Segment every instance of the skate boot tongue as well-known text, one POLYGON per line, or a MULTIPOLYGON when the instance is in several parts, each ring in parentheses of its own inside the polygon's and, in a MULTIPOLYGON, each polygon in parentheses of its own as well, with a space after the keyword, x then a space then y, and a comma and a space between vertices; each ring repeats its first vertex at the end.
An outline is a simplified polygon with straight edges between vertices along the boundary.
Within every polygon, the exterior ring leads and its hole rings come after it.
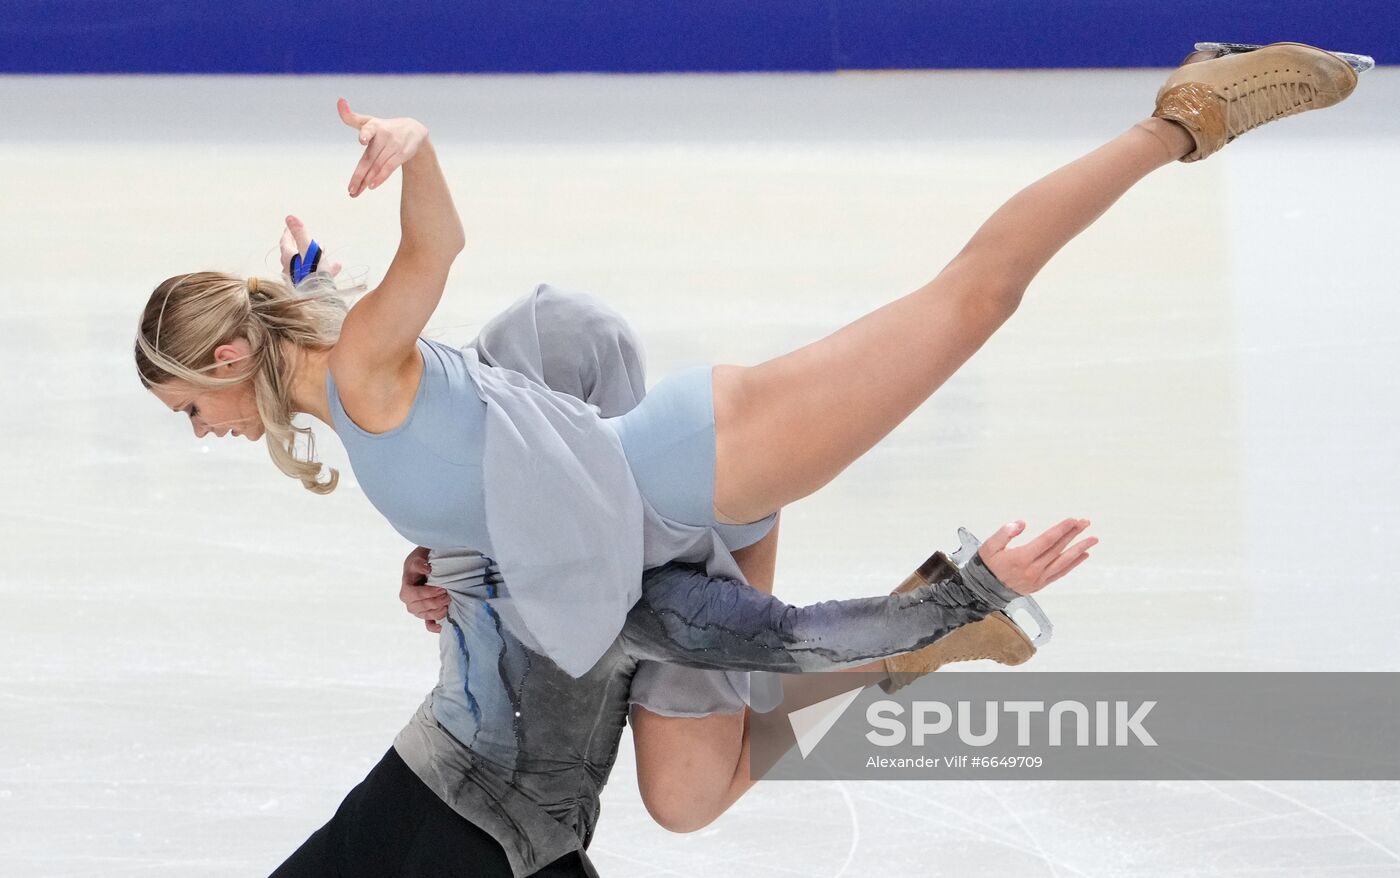
POLYGON ((1347 62, 1333 54, 1302 44, 1284 43, 1245 53, 1227 54, 1217 58, 1190 62, 1173 73, 1159 93, 1154 116, 1177 122, 1193 135, 1197 148, 1181 161, 1196 161, 1209 156, 1240 135, 1275 119, 1333 105, 1348 97, 1356 86, 1356 73, 1347 62))

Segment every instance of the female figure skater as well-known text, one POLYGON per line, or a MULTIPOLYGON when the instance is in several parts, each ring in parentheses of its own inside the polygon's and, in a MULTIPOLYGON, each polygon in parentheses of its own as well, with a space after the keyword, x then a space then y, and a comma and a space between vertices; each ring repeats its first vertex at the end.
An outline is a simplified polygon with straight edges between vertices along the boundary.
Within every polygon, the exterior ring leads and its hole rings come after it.
MULTIPOLYGON (((488 559, 474 553, 441 553, 431 572, 426 548, 411 553, 404 566, 404 591, 428 573, 450 606, 445 618, 432 598, 424 615, 443 620, 440 681, 386 755, 351 793, 328 824, 316 832, 274 874, 274 878, 328 875, 592 875, 586 853, 599 816, 599 795, 612 767, 629 707, 642 713, 658 692, 635 679, 639 668, 655 665, 667 675, 669 704, 684 698, 693 712, 726 707, 713 699, 725 680, 706 669, 883 671, 878 656, 932 641, 918 650, 926 663, 984 654, 948 648, 960 635, 1003 616, 997 608, 1015 594, 989 575, 992 568, 1020 589, 1059 577, 1069 558, 1054 553, 1041 564, 1035 545, 998 551, 999 535, 980 548, 981 560, 960 570, 939 553, 910 581, 909 595, 793 608, 734 579, 707 576, 691 565, 671 564, 645 572, 642 598, 629 614, 620 636, 590 672, 576 680, 512 636, 499 617, 509 611, 509 595, 498 595, 488 559)), ((588 298, 544 287, 492 320, 472 346, 485 359, 588 402, 610 417, 634 407, 646 386, 638 342, 620 316, 588 298)), ((739 783, 722 810, 750 784, 747 737, 732 764, 717 764, 713 755, 727 752, 727 737, 692 738, 689 749, 669 751, 673 782, 685 780, 671 795, 649 783, 654 770, 642 756, 657 727, 635 725, 639 785, 648 808, 669 829, 697 828, 697 811, 673 805, 721 776, 739 783)), ((799 685, 789 685, 788 709, 804 705, 799 685)))
MULTIPOLYGON (((922 402, 1013 313, 1028 282, 1053 254, 1147 173, 1172 161, 1201 159, 1244 131, 1275 118, 1337 103, 1354 89, 1355 75, 1342 61, 1310 46, 1281 45, 1246 54, 1187 64, 1160 91, 1156 113, 1114 141, 1022 191, 996 213, 933 282, 820 341, 760 366, 694 370, 663 382, 643 404, 613 421, 508 371, 489 368, 471 353, 458 357, 417 337, 442 292, 449 266, 463 245, 462 230, 423 127, 409 120, 381 120, 340 111, 368 147, 350 183, 353 197, 404 165, 401 246, 383 283, 347 316, 338 337, 331 321, 306 323, 296 308, 261 288, 262 282, 208 274, 178 276, 156 287, 143 317, 136 355, 143 380, 165 403, 189 415, 197 432, 273 433, 269 446, 280 467, 318 492, 333 489, 311 454, 298 456, 290 415, 302 410, 338 427, 369 497, 409 540, 438 547, 471 546, 496 562, 521 623, 511 632, 574 676, 584 676, 611 645, 641 593, 641 570, 695 553, 715 534, 733 549, 763 541, 778 507, 823 485, 922 402), (259 314, 259 326, 227 322, 238 309, 259 314)), ((1085 540, 1065 552, 1075 562, 1089 546, 1085 540)))
POLYGON ((1258 51, 1186 63, 1163 86, 1153 117, 1017 194, 989 219, 948 266, 926 286, 797 351, 752 367, 725 365, 688 370, 665 380, 637 407, 616 418, 600 419, 594 409, 476 357, 419 339, 465 239, 424 126, 412 120, 358 116, 342 100, 339 113, 367 147, 349 182, 352 197, 377 186, 402 164, 401 243, 381 285, 358 302, 336 334, 334 314, 306 326, 258 280, 208 273, 175 276, 156 287, 143 313, 136 353, 141 378, 170 408, 188 414, 198 434, 233 431, 257 440, 267 429, 274 462, 314 492, 334 489, 312 454, 298 456, 291 413, 304 411, 337 428, 367 495, 405 537, 422 546, 475 548, 496 562, 517 606, 524 634, 568 672, 581 676, 604 653, 640 592, 641 570, 676 559, 689 560, 716 534, 730 550, 754 546, 768 536, 778 509, 824 485, 923 402, 1015 311, 1027 285, 1049 258, 1146 174, 1175 160, 1202 159, 1242 132, 1279 117, 1335 104, 1354 89, 1356 73, 1334 54, 1298 44, 1277 44, 1258 51), (564 569, 576 575, 571 590, 555 585, 564 569), (228 321, 251 310, 263 324, 228 321))

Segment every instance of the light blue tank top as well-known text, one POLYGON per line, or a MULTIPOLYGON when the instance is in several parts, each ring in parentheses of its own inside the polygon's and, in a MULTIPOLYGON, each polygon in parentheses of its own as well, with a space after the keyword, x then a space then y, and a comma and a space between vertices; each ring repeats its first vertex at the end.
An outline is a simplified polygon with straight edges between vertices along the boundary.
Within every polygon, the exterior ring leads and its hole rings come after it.
POLYGON ((329 368, 325 377, 333 425, 348 454, 354 474, 368 499, 402 536, 418 545, 436 549, 467 548, 493 556, 486 527, 483 479, 484 435, 487 404, 480 397, 459 349, 419 338, 418 349, 423 362, 423 374, 409 414, 399 426, 381 433, 371 433, 358 427, 345 412, 329 368))

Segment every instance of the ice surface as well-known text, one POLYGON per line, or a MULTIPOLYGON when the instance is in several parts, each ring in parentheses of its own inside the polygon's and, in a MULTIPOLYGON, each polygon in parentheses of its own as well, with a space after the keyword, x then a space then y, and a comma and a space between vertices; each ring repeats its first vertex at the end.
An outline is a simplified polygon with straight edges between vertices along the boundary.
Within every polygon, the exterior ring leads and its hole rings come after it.
MULTIPOLYGON (((433 325, 436 337, 464 342, 487 317, 541 281, 599 293, 633 320, 647 343, 652 379, 701 361, 752 363, 801 345, 929 279, 1005 196, 1148 114, 1159 71, 716 77, 286 78, 0 78, 0 265, 0 383, 0 875, 264 875, 322 822, 387 747, 436 677, 436 646, 395 598, 403 545, 353 487, 317 498, 275 471, 262 449, 237 440, 203 442, 138 387, 129 354, 139 308, 158 279, 197 267, 271 272, 283 214, 300 214, 334 256, 379 276, 395 246, 397 183, 353 201, 344 192, 359 149, 333 112, 340 94, 368 113, 420 115, 432 128, 471 238, 433 325)), ((1016 317, 932 402, 827 489, 785 511, 777 593, 798 602, 885 591, 963 524, 984 535, 1011 518, 1091 517, 1103 542, 1090 562, 1043 597, 1058 634, 1034 669, 1400 670, 1396 532, 1400 532, 1400 295, 1400 115, 1400 72, 1378 69, 1346 105, 1254 132, 1207 163, 1169 168, 1143 184, 1048 268, 1016 317)), ((626 740, 591 853, 604 875, 1400 875, 1400 785, 1384 783, 777 783, 761 785, 706 831, 677 837, 652 824, 638 796, 626 740)))

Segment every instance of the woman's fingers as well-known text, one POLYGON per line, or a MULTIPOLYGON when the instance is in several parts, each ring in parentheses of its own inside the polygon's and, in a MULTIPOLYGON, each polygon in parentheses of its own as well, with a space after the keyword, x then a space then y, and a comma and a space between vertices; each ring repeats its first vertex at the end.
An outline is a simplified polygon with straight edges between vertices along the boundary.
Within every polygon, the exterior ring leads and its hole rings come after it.
POLYGON ((305 256, 309 250, 312 240, 309 230, 305 226, 298 218, 289 214, 285 219, 285 229, 279 241, 282 269, 288 275, 292 275, 292 259, 298 255, 305 256))
POLYGON ((426 136, 426 129, 415 120, 405 118, 381 119, 353 113, 343 98, 339 104, 342 120, 359 131, 359 142, 367 147, 353 173, 348 189, 350 195, 355 198, 366 189, 377 188, 399 167, 411 159, 426 136))
POLYGON ((981 545, 980 552, 984 562, 989 558, 1005 549, 1010 540, 1022 532, 1026 526, 1023 521, 1017 520, 1004 525, 985 541, 981 545))
POLYGON ((1046 579, 1042 585, 1043 588, 1064 576, 1089 559, 1089 552, 1080 552, 1076 555, 1071 555, 1067 552, 1063 558, 1051 565, 1050 570, 1046 570, 1046 579))
POLYGON ((294 215, 288 215, 285 220, 287 229, 291 234, 298 253, 302 255, 306 254, 312 241, 312 237, 302 221, 294 215))
POLYGON ((1080 555, 1064 570, 1057 574, 1055 578, 1058 579, 1071 572, 1090 557, 1090 553, 1086 552, 1080 555))
POLYGON ((1040 579, 1046 584, 1055 580, 1071 570, 1086 557, 1089 549, 1098 544, 1098 538, 1091 537, 1080 541, 1056 558, 1041 572, 1040 579))
POLYGON ((1097 537, 1090 537, 1080 541, 1063 554, 1075 556, 1098 544, 1099 541, 1097 537))
POLYGON ((1058 558, 1072 540, 1086 529, 1089 524, 1088 520, 1081 519, 1076 521, 1075 525, 1061 535, 1052 546, 1035 558, 1031 565, 1032 569, 1038 566, 1043 568, 1058 558))
POLYGON ((1063 521, 1049 529, 1021 549, 1028 558, 1036 559, 1045 553, 1067 533, 1071 532, 1078 524, 1079 519, 1070 518, 1063 521))
POLYGON ((1081 540, 1070 547, 1070 543, 1091 524, 1087 519, 1069 518, 1055 525, 1025 545, 1008 549, 1009 541, 1025 527, 1023 522, 1017 521, 1004 526, 983 543, 979 553, 994 575, 1014 591, 1023 594, 1034 593, 1069 572, 1087 557, 1087 550, 1098 543, 1098 538, 1092 537, 1081 540))
POLYGON ((369 175, 370 170, 391 146, 391 138, 387 137, 373 139, 367 147, 353 173, 349 186, 349 193, 353 198, 364 191, 369 175))
POLYGON ((387 152, 377 161, 368 174, 369 188, 373 189, 387 180, 402 163, 402 154, 399 150, 395 149, 387 152))
POLYGON ((297 246, 290 228, 285 228, 279 240, 279 248, 282 268, 284 272, 290 275, 291 271, 291 259, 298 254, 297 246))
POLYGON ((338 112, 342 121, 350 127, 358 129, 364 126, 372 117, 354 113, 351 109, 346 99, 340 98, 337 103, 338 112))

